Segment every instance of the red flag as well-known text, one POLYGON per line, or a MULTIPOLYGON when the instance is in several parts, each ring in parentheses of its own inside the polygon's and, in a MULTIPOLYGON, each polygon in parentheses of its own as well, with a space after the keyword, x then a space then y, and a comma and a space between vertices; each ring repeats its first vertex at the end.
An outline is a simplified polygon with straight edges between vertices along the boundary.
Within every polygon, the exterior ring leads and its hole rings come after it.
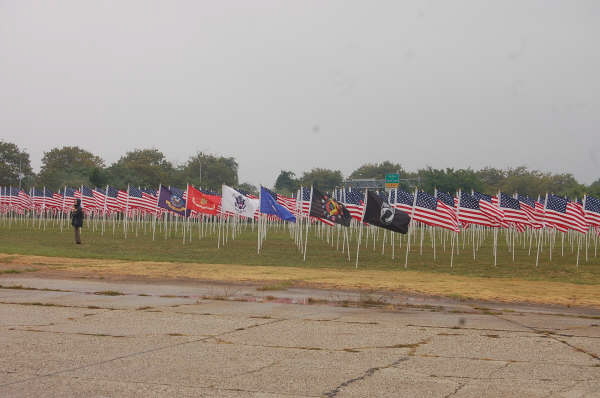
POLYGON ((187 209, 201 213, 214 215, 218 214, 217 210, 220 206, 221 201, 221 197, 216 195, 212 195, 204 193, 190 185, 188 185, 187 190, 187 209))

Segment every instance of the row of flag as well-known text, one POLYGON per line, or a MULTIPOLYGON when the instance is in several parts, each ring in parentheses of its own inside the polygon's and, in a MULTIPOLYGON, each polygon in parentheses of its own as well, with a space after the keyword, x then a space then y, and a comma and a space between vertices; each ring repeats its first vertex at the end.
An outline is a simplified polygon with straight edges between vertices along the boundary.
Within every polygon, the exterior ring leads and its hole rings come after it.
POLYGON ((548 228, 554 228, 563 232, 570 230, 586 233, 591 227, 600 228, 600 199, 587 195, 580 200, 574 200, 551 194, 535 199, 521 195, 508 195, 501 192, 494 196, 476 192, 457 192, 455 196, 448 193, 436 191, 432 194, 422 191, 408 192, 401 190, 392 190, 388 192, 362 191, 339 189, 331 193, 324 193, 314 188, 301 188, 295 196, 285 196, 262 187, 259 197, 223 185, 221 194, 196 188, 188 184, 185 190, 161 185, 158 190, 137 188, 130 185, 126 190, 119 190, 113 187, 93 188, 83 186, 78 189, 66 187, 57 193, 44 189, 32 188, 29 192, 15 187, 0 187, 0 210, 5 211, 55 210, 64 212, 69 211, 74 199, 80 199, 83 210, 105 214, 135 210, 156 214, 167 211, 184 216, 201 214, 216 215, 234 215, 255 218, 262 214, 293 222, 299 216, 309 216, 329 225, 339 224, 349 226, 351 218, 406 234, 410 219, 432 226, 437 226, 457 232, 472 225, 501 228, 513 227, 518 230, 548 228))

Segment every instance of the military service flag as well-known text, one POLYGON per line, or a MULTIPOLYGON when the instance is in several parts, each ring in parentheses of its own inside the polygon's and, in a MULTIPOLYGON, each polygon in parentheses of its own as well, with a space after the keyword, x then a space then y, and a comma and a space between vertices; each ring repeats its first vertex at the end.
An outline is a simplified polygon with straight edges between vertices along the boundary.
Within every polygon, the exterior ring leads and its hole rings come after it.
POLYGON ((391 206, 387 203, 378 195, 372 191, 368 191, 365 212, 363 222, 370 224, 403 234, 407 233, 411 218, 408 214, 391 206))
POLYGON ((340 224, 348 227, 352 218, 350 213, 344 205, 335 200, 327 194, 322 193, 316 189, 313 188, 312 198, 310 210, 310 216, 316 217, 320 219, 324 222, 331 225, 334 224, 340 224))
POLYGON ((189 216, 189 211, 186 206, 186 201, 180 196, 176 194, 169 189, 161 185, 158 197, 158 207, 166 209, 172 212, 184 216, 189 216))

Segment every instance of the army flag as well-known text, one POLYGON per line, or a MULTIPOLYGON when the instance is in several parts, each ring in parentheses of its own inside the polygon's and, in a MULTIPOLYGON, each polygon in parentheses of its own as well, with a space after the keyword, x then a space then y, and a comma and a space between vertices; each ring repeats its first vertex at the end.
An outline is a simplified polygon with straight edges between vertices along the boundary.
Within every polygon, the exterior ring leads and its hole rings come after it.
POLYGON ((259 199, 252 199, 247 197, 229 186, 223 185, 222 188, 222 211, 226 213, 230 213, 250 218, 254 218, 256 212, 259 208, 259 199))
POLYGON ((186 206, 186 201, 180 196, 176 194, 169 189, 161 185, 158 197, 158 207, 166 209, 172 212, 184 216, 189 216, 189 211, 186 206))
POLYGON ((344 205, 338 202, 329 195, 322 193, 316 189, 313 188, 311 205, 310 210, 310 216, 316 217, 320 219, 324 222, 330 225, 336 224, 340 224, 348 227, 352 218, 350 213, 344 205))
POLYGON ((196 212, 205 214, 216 215, 219 207, 221 203, 221 197, 216 195, 211 195, 203 192, 197 189, 190 185, 187 185, 187 206, 188 210, 196 211, 196 212))
POLYGON ((363 222, 403 234, 407 234, 409 224, 411 219, 408 214, 391 206, 378 195, 372 191, 368 191, 367 193, 365 213, 364 212, 363 222))

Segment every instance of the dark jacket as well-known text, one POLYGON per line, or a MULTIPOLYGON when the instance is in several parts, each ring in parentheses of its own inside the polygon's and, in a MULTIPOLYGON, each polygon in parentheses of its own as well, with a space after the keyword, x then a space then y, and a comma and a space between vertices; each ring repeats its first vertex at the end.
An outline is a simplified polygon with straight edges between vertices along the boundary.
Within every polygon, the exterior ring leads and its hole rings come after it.
POLYGON ((81 208, 82 207, 76 207, 75 209, 71 211, 71 223, 73 227, 81 227, 83 226, 84 214, 81 208))

